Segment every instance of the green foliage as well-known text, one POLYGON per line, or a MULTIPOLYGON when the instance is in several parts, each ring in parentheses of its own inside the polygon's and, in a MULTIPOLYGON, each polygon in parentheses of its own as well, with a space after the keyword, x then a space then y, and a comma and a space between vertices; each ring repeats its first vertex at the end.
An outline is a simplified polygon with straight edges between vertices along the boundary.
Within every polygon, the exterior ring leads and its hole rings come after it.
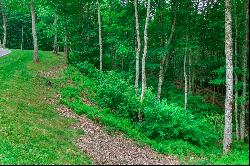
POLYGON ((197 145, 206 145, 210 144, 219 138, 217 133, 214 130, 213 124, 208 123, 206 119, 196 118, 190 113, 184 111, 184 109, 180 107, 175 104, 168 104, 167 101, 163 101, 163 102, 155 104, 153 107, 149 106, 144 108, 144 120, 142 124, 143 131, 147 133, 147 134, 151 138, 163 140, 183 139, 197 145))
MULTIPOLYGON (((79 98, 79 93, 86 93, 86 87, 88 90, 88 94, 95 94, 88 98, 102 107, 111 109, 114 114, 129 119, 134 122, 137 122, 143 132, 150 138, 158 140, 182 139, 197 145, 207 145, 214 141, 219 139, 219 134, 214 131, 215 127, 214 124, 207 121, 204 116, 202 117, 192 115, 192 112, 185 112, 182 107, 180 107, 176 104, 165 101, 159 102, 156 97, 152 92, 152 90, 148 89, 143 103, 140 102, 140 96, 136 94, 133 86, 131 85, 129 80, 125 79, 122 75, 114 71, 98 73, 94 66, 86 62, 75 65, 84 73, 82 77, 77 71, 71 75, 72 80, 75 82, 78 88, 76 89, 69 86, 62 94, 69 93, 67 96, 70 98, 74 98, 72 101, 79 98), (143 117, 143 122, 139 124, 138 115, 139 110, 141 110, 143 117), (91 76, 95 78, 90 80, 87 76, 91 76)), ((86 95, 80 97, 86 97, 86 95)))
MULTIPOLYGON (((167 100, 160 102, 156 100, 155 96, 150 89, 146 92, 144 104, 137 101, 138 107, 142 110, 143 116, 143 121, 140 123, 132 119, 131 115, 116 105, 117 110, 114 110, 114 106, 107 105, 102 101, 107 101, 111 103, 115 101, 119 101, 122 103, 127 96, 119 94, 120 93, 115 94, 120 100, 113 99, 112 96, 106 95, 105 94, 115 93, 116 89, 126 92, 125 88, 119 85, 129 85, 120 73, 113 72, 96 73, 94 79, 89 78, 91 71, 96 71, 91 64, 85 63, 77 66, 84 72, 80 74, 76 68, 69 66, 65 73, 65 83, 69 79, 75 81, 62 89, 62 102, 79 114, 84 114, 91 119, 100 119, 100 124, 107 127, 107 131, 111 132, 117 130, 122 132, 127 136, 137 141, 140 145, 146 144, 158 151, 167 155, 172 154, 178 155, 179 158, 183 164, 223 164, 236 163, 242 164, 247 162, 247 148, 240 149, 238 144, 233 145, 235 148, 233 153, 239 158, 238 163, 231 155, 227 157, 221 155, 221 147, 219 140, 222 141, 223 124, 222 126, 223 116, 216 113, 202 116, 201 117, 192 115, 192 111, 188 112, 184 112, 183 108, 177 103, 172 103, 167 100), (98 105, 92 106, 86 105, 83 101, 82 95, 85 91, 87 95, 85 97, 92 99, 98 105), (101 89, 105 92, 99 92, 99 86, 106 89, 101 89), (86 67, 91 67, 89 72, 86 67), (100 108, 101 103, 105 108, 100 108), (115 88, 112 88, 111 84, 113 84, 115 88), (104 99, 99 97, 101 96, 106 98, 104 99), (86 87, 88 87, 88 91, 86 91, 86 87), (102 84, 108 84, 107 86, 102 84)), ((246 147, 246 143, 240 146, 246 147)), ((134 92, 130 91, 132 95, 134 92)))

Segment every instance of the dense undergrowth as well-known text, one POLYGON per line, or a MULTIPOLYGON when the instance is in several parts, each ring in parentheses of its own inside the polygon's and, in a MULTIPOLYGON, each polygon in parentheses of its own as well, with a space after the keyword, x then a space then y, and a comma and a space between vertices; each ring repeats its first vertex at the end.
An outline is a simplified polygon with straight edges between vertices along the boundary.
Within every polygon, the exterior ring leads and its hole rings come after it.
POLYGON ((135 92, 131 77, 126 74, 113 71, 104 72, 100 73, 92 64, 86 62, 76 64, 74 66, 69 66, 65 73, 65 78, 64 80, 67 85, 62 90, 62 102, 74 110, 79 114, 84 114, 93 119, 106 126, 108 131, 113 131, 117 130, 122 132, 129 137, 150 146, 161 153, 178 155, 183 163, 196 164, 247 164, 249 160, 248 153, 248 145, 244 143, 234 143, 232 155, 222 155, 223 117, 223 111, 220 111, 219 108, 205 102, 201 96, 189 96, 189 108, 184 112, 183 105, 183 95, 174 90, 169 92, 169 97, 164 99, 160 102, 157 100, 152 88, 147 89, 144 102, 140 103, 140 96, 135 92), (86 105, 86 100, 96 104, 94 106, 86 105), (142 114, 142 121, 139 120, 138 115, 139 110, 142 114))

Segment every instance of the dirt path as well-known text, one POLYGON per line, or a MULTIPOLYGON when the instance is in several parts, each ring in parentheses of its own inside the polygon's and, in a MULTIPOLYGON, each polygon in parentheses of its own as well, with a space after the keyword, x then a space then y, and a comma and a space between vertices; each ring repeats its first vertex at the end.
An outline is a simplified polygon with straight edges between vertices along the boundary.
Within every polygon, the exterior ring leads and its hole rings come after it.
POLYGON ((64 106, 60 106, 57 110, 61 115, 66 117, 76 119, 79 123, 74 126, 74 128, 80 128, 84 130, 85 134, 74 143, 81 148, 80 149, 87 153, 93 160, 93 164, 98 165, 178 165, 178 161, 169 156, 156 153, 151 149, 147 147, 138 147, 135 142, 129 139, 125 138, 121 135, 112 136, 106 133, 102 128, 102 127, 90 120, 84 116, 80 116, 76 114, 71 110, 64 106))
MULTIPOLYGON (((79 139, 74 142, 78 147, 92 158, 93 164, 98 165, 178 165, 179 161, 170 156, 160 154, 154 151, 146 146, 140 147, 133 141, 124 137, 122 134, 114 136, 109 135, 101 126, 89 119, 82 115, 80 116, 75 113, 71 110, 62 105, 57 108, 57 112, 61 115, 68 118, 73 118, 79 122, 72 127, 84 130, 84 134, 79 139)), ((48 77, 53 78, 57 77, 58 69, 60 70, 60 68, 55 67, 54 70, 41 74, 48 77)), ((54 102, 59 100, 60 95, 56 95, 55 98, 48 101, 49 103, 54 102)))
POLYGON ((10 53, 11 51, 6 49, 0 48, 0 57, 4 56, 10 53))

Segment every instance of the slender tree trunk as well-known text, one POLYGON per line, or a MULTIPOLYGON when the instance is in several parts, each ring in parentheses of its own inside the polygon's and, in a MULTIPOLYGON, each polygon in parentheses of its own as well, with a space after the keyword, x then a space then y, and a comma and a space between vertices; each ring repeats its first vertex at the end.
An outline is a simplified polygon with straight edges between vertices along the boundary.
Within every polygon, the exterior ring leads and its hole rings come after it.
POLYGON ((160 100, 161 99, 162 85, 164 77, 164 64, 166 60, 166 56, 165 56, 161 59, 160 64, 160 70, 159 75, 158 88, 157 99, 160 100))
POLYGON ((249 19, 249 10, 248 8, 249 4, 249 0, 245 0, 245 8, 246 12, 245 19, 245 39, 243 47, 242 56, 243 62, 242 64, 243 74, 242 78, 243 86, 242 96, 244 100, 243 104, 241 106, 240 123, 240 134, 241 140, 244 140, 245 136, 245 121, 246 115, 245 117, 246 109, 246 103, 248 102, 246 98, 248 96, 246 96, 247 78, 247 57, 248 43, 249 31, 248 27, 249 19))
POLYGON ((192 78, 190 77, 192 77, 191 68, 192 63, 191 56, 192 58, 191 54, 191 50, 189 50, 189 59, 188 57, 189 61, 189 80, 188 78, 189 82, 188 85, 189 85, 188 89, 188 93, 191 94, 192 94, 192 81, 191 83, 192 78))
POLYGON ((7 28, 6 24, 7 20, 6 22, 6 16, 4 12, 3 13, 3 29, 4 33, 3 42, 3 48, 7 47, 6 46, 7 34, 7 28))
MULTIPOLYGON (((157 98, 159 101, 161 97, 162 87, 163 82, 164 78, 164 64, 167 58, 166 57, 165 55, 161 60, 160 65, 159 78, 158 85, 158 89, 157 98)), ((172 27, 170 35, 168 40, 167 41, 166 47, 168 47, 170 44, 172 40, 175 29, 176 19, 176 15, 175 15, 173 23, 172 22, 172 27)))
POLYGON ((100 71, 102 72, 103 64, 102 61, 103 57, 102 53, 103 55, 102 48, 102 34, 101 25, 101 21, 100 6, 100 0, 97 0, 98 6, 98 17, 99 31, 99 40, 100 54, 100 71))
POLYGON ((215 86, 214 84, 213 91, 213 95, 212 102, 214 106, 215 100, 215 86))
POLYGON ((138 13, 137 6, 138 0, 134 0, 135 14, 136 31, 137 41, 136 57, 136 71, 135 86, 135 90, 137 94, 138 92, 139 76, 139 70, 140 56, 141 44, 140 33, 139 28, 138 13))
POLYGON ((5 48, 6 47, 7 33, 7 23, 6 25, 7 20, 5 10, 4 5, 2 1, 3 0, 0 0, 1 9, 3 24, 3 42, 2 47, 5 48))
POLYGON ((67 57, 68 55, 68 42, 67 29, 65 25, 64 30, 64 52, 67 57))
POLYGON ((56 53, 57 55, 58 51, 58 39, 57 41, 58 37, 57 28, 58 21, 58 17, 55 13, 54 24, 54 28, 55 32, 54 37, 53 52, 54 53, 56 53))
MULTIPOLYGON (((234 9, 235 21, 235 46, 234 44, 235 48, 234 50, 235 52, 235 67, 237 70, 238 57, 237 59, 238 55, 238 43, 237 45, 238 39, 238 32, 237 15, 237 2, 235 1, 234 7, 235 11, 234 9)), ((235 107, 234 109, 235 113, 235 117, 236 133, 236 137, 237 141, 239 140, 240 136, 239 124, 238 117, 238 90, 239 89, 235 88, 235 107)), ((235 73, 235 84, 237 87, 238 83, 238 76, 236 71, 235 73)))
POLYGON ((143 102, 146 89, 146 77, 145 64, 147 52, 147 48, 148 36, 147 37, 148 24, 150 12, 150 0, 148 0, 147 7, 147 14, 145 23, 144 36, 144 49, 142 59, 142 87, 141 98, 141 102, 143 102))
POLYGON ((21 42, 21 50, 23 50, 23 43, 24 39, 23 38, 24 34, 23 25, 22 26, 22 33, 21 37, 22 35, 21 42))
POLYGON ((34 51, 34 55, 33 59, 34 63, 37 63, 38 61, 38 48, 37 39, 36 24, 35 11, 34 4, 34 0, 31 0, 31 7, 32 23, 32 31, 33 37, 34 51))
MULTIPOLYGON (((187 47, 186 45, 184 56, 184 65, 183 63, 184 67, 183 65, 184 70, 183 68, 184 75, 185 89, 184 88, 185 93, 184 96, 185 94, 184 103, 184 109, 186 112, 187 104, 187 95, 188 91, 187 93, 188 87, 187 77, 186 70, 186 66, 187 52, 187 47)), ((186 34, 186 44, 188 42, 188 38, 186 34)))
POLYGON ((231 13, 231 9, 230 0, 225 0, 225 44, 226 64, 226 89, 225 108, 225 122, 224 133, 223 148, 223 152, 226 153, 230 151, 231 151, 232 143, 232 113, 233 93, 233 70, 232 53, 233 55, 232 46, 232 30, 231 23, 232 25, 231 13))

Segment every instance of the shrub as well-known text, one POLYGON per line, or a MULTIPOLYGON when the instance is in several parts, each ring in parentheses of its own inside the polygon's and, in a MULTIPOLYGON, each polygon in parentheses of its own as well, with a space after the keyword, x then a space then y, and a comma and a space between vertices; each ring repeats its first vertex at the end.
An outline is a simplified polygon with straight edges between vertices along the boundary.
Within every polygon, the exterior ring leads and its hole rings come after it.
POLYGON ((190 142, 194 144, 202 145, 206 145, 214 141, 214 139, 218 139, 218 136, 214 130, 213 125, 205 120, 207 119, 196 119, 193 115, 189 113, 184 111, 184 109, 180 107, 175 104, 169 104, 165 101, 154 105, 154 107, 146 106, 143 111, 144 116, 144 120, 141 125, 143 131, 146 132, 149 137, 153 139, 167 140, 178 139, 182 139, 190 142))
POLYGON ((76 65, 83 74, 83 76, 71 74, 72 78, 77 85, 78 93, 77 93, 71 89, 69 89, 73 96, 85 92, 86 88, 91 89, 91 94, 96 94, 91 96, 92 101, 96 102, 99 106, 109 108, 116 115, 120 117, 124 117, 134 122, 137 122, 140 130, 146 134, 149 138, 162 141, 167 140, 181 139, 196 145, 207 145, 215 140, 218 140, 219 136, 218 132, 216 132, 215 124, 211 123, 213 118, 208 119, 204 116, 201 117, 193 115, 191 110, 184 111, 180 104, 167 101, 166 99, 161 102, 157 100, 152 88, 148 88, 146 92, 144 102, 140 103, 140 96, 135 93, 134 86, 130 84, 130 80, 124 78, 124 75, 113 71, 99 73, 95 67, 87 62, 83 62, 76 65), (138 113, 140 109, 142 113, 143 121, 139 123, 138 120, 138 113), (88 78, 92 76, 92 79, 88 78))

